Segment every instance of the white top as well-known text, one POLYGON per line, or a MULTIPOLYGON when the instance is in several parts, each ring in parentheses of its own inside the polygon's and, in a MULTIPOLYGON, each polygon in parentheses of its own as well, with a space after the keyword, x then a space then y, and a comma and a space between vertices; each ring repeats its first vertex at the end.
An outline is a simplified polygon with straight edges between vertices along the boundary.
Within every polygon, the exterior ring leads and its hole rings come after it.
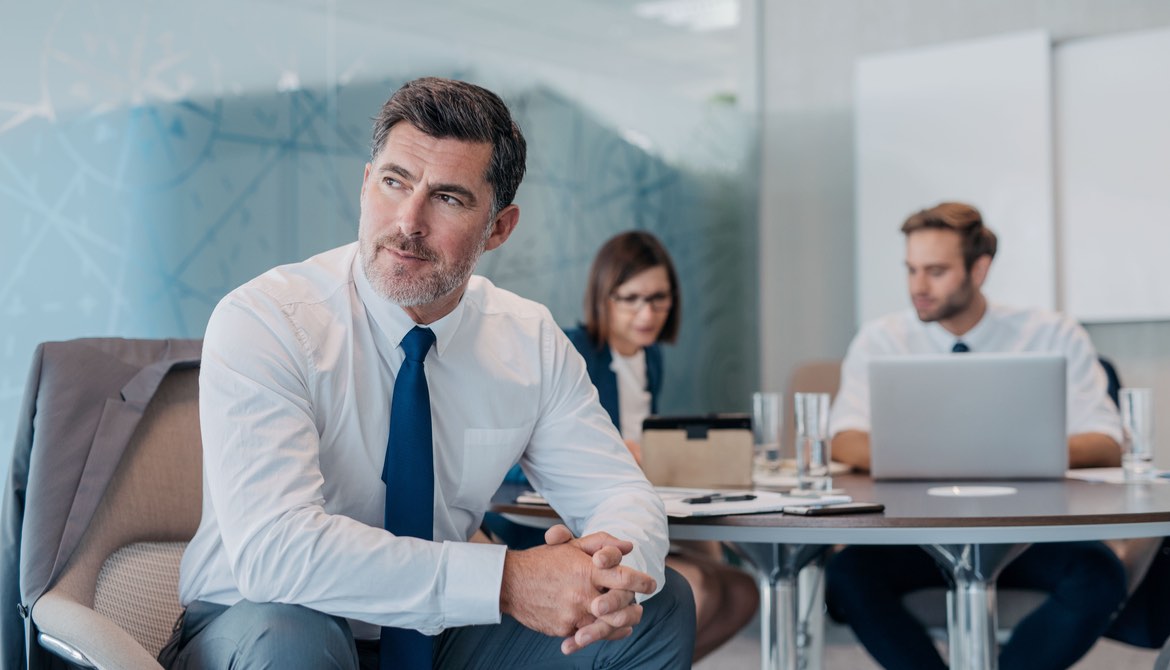
POLYGON ((641 443, 643 421, 651 412, 652 401, 651 394, 647 389, 648 382, 645 349, 639 349, 633 356, 623 356, 613 351, 611 367, 616 376, 619 404, 620 431, 623 439, 641 443))
POLYGON ((506 472, 519 460, 528 478, 578 536, 604 530, 636 545, 624 563, 663 582, 667 534, 663 505, 621 441, 586 372, 585 363, 544 307, 497 288, 483 277, 473 277, 456 310, 430 326, 438 339, 424 362, 432 406, 435 481, 433 542, 393 535, 383 529, 385 486, 380 478, 385 458, 393 384, 404 355, 398 343, 415 324, 400 307, 379 297, 368 284, 353 244, 268 272, 227 295, 215 309, 206 332, 200 378, 200 410, 204 457, 203 517, 182 559, 180 601, 296 603, 351 619, 357 638, 377 638, 379 625, 413 628, 432 635, 448 627, 497 622, 505 546, 468 543, 506 472))
POLYGON ((842 365, 841 386, 831 409, 830 432, 833 436, 845 430, 870 431, 870 417, 868 361, 872 356, 950 353, 955 342, 962 341, 974 352, 999 353, 1054 353, 1066 355, 1067 363, 1067 430, 1070 435, 1089 432, 1104 433, 1121 443, 1120 417, 1107 394, 1107 380, 1088 335, 1080 325, 1063 315, 1048 311, 1012 308, 988 303, 988 310, 977 325, 958 339, 936 322, 923 323, 911 308, 866 323, 851 343, 842 365))

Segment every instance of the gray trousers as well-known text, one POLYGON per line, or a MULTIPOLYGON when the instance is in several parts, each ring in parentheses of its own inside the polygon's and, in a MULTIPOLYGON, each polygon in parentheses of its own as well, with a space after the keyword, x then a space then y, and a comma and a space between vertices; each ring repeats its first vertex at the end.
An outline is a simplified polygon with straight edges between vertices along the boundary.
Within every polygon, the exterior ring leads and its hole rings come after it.
MULTIPOLYGON (((296 605, 242 601, 230 607, 201 602, 192 603, 181 618, 171 641, 159 654, 162 666, 177 670, 232 669, 248 668, 378 670, 378 641, 355 641, 346 620, 296 605)), ((603 668, 690 668, 694 645, 695 625, 694 599, 686 580, 668 567, 663 591, 644 603, 644 616, 632 635, 624 640, 596 643, 565 657, 560 650, 561 639, 538 634, 505 615, 501 623, 448 629, 435 639, 434 668, 548 668, 565 669, 603 668)))

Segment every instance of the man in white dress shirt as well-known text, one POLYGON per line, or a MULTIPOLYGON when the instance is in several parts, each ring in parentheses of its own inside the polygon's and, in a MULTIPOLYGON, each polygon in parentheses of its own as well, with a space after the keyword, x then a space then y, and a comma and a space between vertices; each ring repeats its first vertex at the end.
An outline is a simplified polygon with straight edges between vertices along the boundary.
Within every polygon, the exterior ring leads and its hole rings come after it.
MULTIPOLYGON (((543 306, 521 298, 471 274, 479 255, 503 245, 518 224, 519 209, 511 202, 524 173, 525 141, 502 101, 490 91, 462 82, 427 77, 408 83, 388 100, 375 122, 372 155, 362 183, 359 242, 266 273, 227 295, 212 314, 205 340, 199 388, 205 475, 202 522, 183 558, 180 589, 186 615, 162 658, 169 667, 377 667, 380 629, 411 629, 433 637, 433 667, 689 667, 694 635, 693 600, 684 580, 664 569, 667 539, 664 509, 600 405, 582 360, 543 306), (433 506, 433 540, 394 535, 382 526, 387 487, 382 478, 396 377, 404 363, 403 338, 420 325, 434 333, 423 363, 431 410, 434 497, 416 504, 433 506), (522 552, 469 541, 507 470, 517 461, 569 526, 550 529, 546 545, 522 552)), ((401 667, 383 656, 380 667, 401 667)))
MULTIPOLYGON (((1106 376, 1085 330, 1063 315, 1039 310, 1011 308, 990 303, 981 291, 998 244, 976 208, 960 203, 944 203, 911 216, 901 227, 906 237, 906 270, 913 308, 866 323, 852 342, 842 366, 841 387, 831 410, 832 457, 864 471, 870 466, 868 362, 873 356, 977 352, 1040 352, 1065 354, 1067 361, 1068 442, 1070 467, 1117 466, 1120 462, 1120 419, 1107 393, 1106 376)), ((1035 544, 1004 569, 997 583, 1002 586, 1040 589, 1051 594, 1044 604, 1019 623, 1000 655, 999 668, 1066 668, 1083 655, 1103 632, 1126 596, 1126 571, 1110 548, 1099 542, 1035 544)), ((901 596, 910 591, 944 584, 942 575, 926 552, 914 547, 859 547, 846 547, 828 565, 827 598, 834 616, 849 623, 872 656, 886 668, 941 668, 946 666, 924 629, 902 604, 901 596)))

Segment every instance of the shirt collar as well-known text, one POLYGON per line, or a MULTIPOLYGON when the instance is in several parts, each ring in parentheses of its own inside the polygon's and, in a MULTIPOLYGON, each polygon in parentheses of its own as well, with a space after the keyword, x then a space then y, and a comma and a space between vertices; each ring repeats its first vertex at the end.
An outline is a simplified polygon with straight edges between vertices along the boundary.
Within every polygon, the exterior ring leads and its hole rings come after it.
MULTIPOLYGON (((994 350, 989 344, 993 328, 991 314, 994 306, 989 302, 985 311, 979 322, 962 336, 957 337, 942 326, 937 321, 928 323, 921 323, 931 341, 940 352, 950 352, 957 342, 966 343, 972 352, 986 352, 994 350)), ((911 313, 917 320, 917 315, 911 309, 911 313)))
MULTIPOLYGON (((398 347, 407 333, 417 325, 401 306, 383 297, 372 287, 362 267, 359 251, 355 256, 351 270, 359 299, 365 307, 366 312, 394 347, 398 347)), ((425 326, 433 331, 436 337, 435 352, 441 357, 454 338, 462 319, 466 296, 466 292, 451 312, 438 320, 425 326)))
POLYGON ((979 322, 959 339, 968 345, 973 352, 988 352, 996 350, 990 344, 994 328, 994 320, 991 315, 994 308, 989 301, 979 322))

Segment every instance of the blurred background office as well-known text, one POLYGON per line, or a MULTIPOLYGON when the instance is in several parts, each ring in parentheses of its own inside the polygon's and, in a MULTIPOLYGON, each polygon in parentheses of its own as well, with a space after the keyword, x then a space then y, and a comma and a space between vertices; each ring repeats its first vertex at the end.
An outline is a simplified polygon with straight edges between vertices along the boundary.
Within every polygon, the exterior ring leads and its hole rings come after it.
POLYGON ((603 241, 622 229, 647 229, 663 240, 683 271, 682 286, 694 324, 671 351, 678 381, 661 396, 663 410, 735 409, 748 398, 757 381, 754 120, 741 103, 739 33, 746 31, 736 0, 681 11, 666 3, 580 0, 556 3, 339 1, 174 3, 127 0, 99 5, 71 0, 6 7, 0 47, 4 86, 0 90, 0 315, 0 459, 5 469, 29 362, 36 342, 81 336, 200 337, 214 305, 229 290, 276 264, 295 261, 356 239, 360 178, 369 154, 370 114, 403 82, 422 75, 451 76, 483 84, 501 93, 515 112, 530 145, 528 173, 517 199, 523 218, 511 245, 484 258, 478 270, 502 286, 546 304, 565 326, 578 321, 588 264, 603 241))
MULTIPOLYGON (((858 188, 856 70, 859 57, 1038 30, 1050 48, 1170 26, 1170 5, 1162 0, 622 0, 377 2, 373 0, 223 1, 189 4, 128 0, 105 3, 52 0, 9 4, 0 16, 0 392, 0 472, 5 472, 32 350, 38 341, 86 336, 200 337, 211 308, 228 290, 276 263, 295 261, 355 238, 357 182, 368 153, 369 112, 402 82, 425 73, 466 78, 500 91, 516 111, 531 144, 530 172, 518 196, 523 214, 515 242, 484 258, 479 270, 501 285, 547 304, 566 326, 575 321, 588 262, 602 241, 621 229, 646 228, 662 239, 676 261, 688 304, 687 326, 668 355, 674 383, 662 394, 662 411, 746 410, 752 389, 783 389, 790 370, 802 360, 842 356, 863 311, 858 188)), ((1097 347, 1116 361, 1127 385, 1170 389, 1170 315, 1106 320, 1086 324, 1097 347)), ((1066 309, 1059 273, 1062 212, 1054 205, 1045 243, 1053 250, 1052 307, 1066 309)), ((1161 431, 1159 462, 1170 467, 1169 429, 1161 431)), ((1139 225, 1167 227, 1164 208, 1139 225)), ((1158 414, 1170 416, 1170 391, 1161 392, 1158 414)), ((887 222, 894 243, 905 211, 887 222)), ((1166 77, 1134 85, 1170 87, 1166 77)), ((901 280, 901 260, 895 259, 889 276, 901 280)), ((918 206, 963 194, 941 193, 918 206)))

